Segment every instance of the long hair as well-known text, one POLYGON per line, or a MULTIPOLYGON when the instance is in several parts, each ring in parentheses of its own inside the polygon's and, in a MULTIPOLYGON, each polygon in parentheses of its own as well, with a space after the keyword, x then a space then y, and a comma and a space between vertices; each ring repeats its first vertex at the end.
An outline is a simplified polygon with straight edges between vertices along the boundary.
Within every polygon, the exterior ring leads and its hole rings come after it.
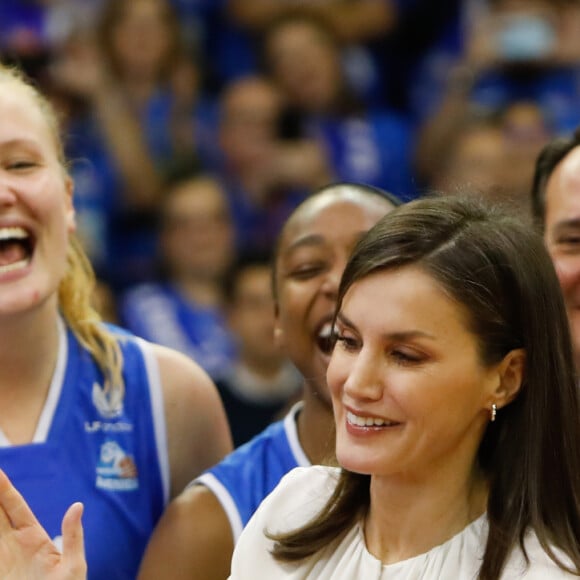
MULTIPOLYGON (((67 251, 67 265, 65 274, 59 285, 58 292, 58 302, 60 311, 66 322, 82 345, 87 349, 97 364, 104 377, 104 394, 109 402, 114 402, 116 407, 121 404, 124 395, 123 364, 123 356, 117 339, 103 325, 100 316, 92 306, 95 278, 91 265, 80 243, 75 236, 71 234, 67 251)), ((32 99, 42 113, 52 134, 57 155, 65 175, 67 171, 63 144, 60 135, 58 118, 51 104, 18 69, 6 67, 0 63, 0 83, 12 83, 23 88, 32 99)))
MULTIPOLYGON (((525 556, 524 535, 532 528, 545 551, 562 568, 580 575, 580 408, 566 312, 553 266, 539 236, 517 220, 494 211, 473 200, 440 197, 418 200, 396 209, 378 222, 358 244, 347 265, 340 285, 337 312, 346 293, 353 284, 375 272, 411 265, 419 267, 432 276, 452 299, 466 308, 470 330, 477 337, 481 361, 488 366, 497 363, 512 349, 523 348, 526 353, 526 368, 520 394, 487 426, 476 459, 489 484, 488 507, 489 532, 479 575, 479 580, 495 580, 499 578, 511 550, 519 544, 525 556), (572 563, 571 571, 551 547, 559 549, 572 563)), ((301 529, 270 537, 276 540, 272 555, 283 561, 296 561, 311 555, 348 530, 369 507, 370 477, 342 470, 335 492, 319 515, 301 529)))

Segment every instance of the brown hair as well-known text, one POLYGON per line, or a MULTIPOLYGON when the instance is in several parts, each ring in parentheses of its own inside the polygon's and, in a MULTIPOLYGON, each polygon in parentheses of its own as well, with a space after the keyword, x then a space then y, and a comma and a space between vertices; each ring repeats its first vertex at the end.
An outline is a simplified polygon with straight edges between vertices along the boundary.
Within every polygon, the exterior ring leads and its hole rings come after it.
MULTIPOLYGON (((104 376, 104 391, 109 401, 118 404, 122 402, 124 391, 124 383, 122 374, 123 364, 123 357, 118 341, 103 325, 100 317, 91 304, 95 281, 94 273, 88 259, 78 239, 74 235, 69 237, 69 246, 67 252, 67 269, 58 289, 58 301, 60 310, 67 323, 79 341, 91 354, 104 376)), ((13 83, 23 88, 40 109, 48 125, 53 137, 58 158, 66 174, 66 163, 63 144, 60 135, 58 118, 52 106, 47 100, 18 69, 10 68, 0 64, 0 82, 13 83)))
MULTIPOLYGON (((488 514, 489 531, 479 575, 479 580, 497 580, 512 549, 518 545, 524 550, 524 535, 529 528, 534 530, 543 548, 559 567, 580 575, 580 405, 566 314, 554 268, 539 236, 521 223, 473 200, 440 197, 414 201, 386 215, 359 242, 347 265, 340 284, 337 313, 346 292, 353 284, 375 272, 413 264, 422 268, 437 281, 451 297, 466 308, 470 329, 478 339, 481 359, 484 364, 498 363, 511 350, 522 347, 526 353, 526 370, 521 391, 514 401, 502 409, 494 423, 489 425, 480 444, 477 461, 489 484, 488 514), (570 570, 555 553, 553 545, 572 561, 570 570)), ((370 477, 342 470, 336 489, 321 513, 299 530, 271 536, 276 541, 272 554, 281 561, 296 561, 310 556, 347 531, 369 507, 370 477)))
POLYGON ((536 161, 531 193, 532 213, 534 219, 539 229, 543 232, 545 219, 546 207, 546 192, 547 184, 553 172, 561 161, 574 149, 580 145, 580 127, 569 137, 560 137, 553 140, 543 147, 536 161))

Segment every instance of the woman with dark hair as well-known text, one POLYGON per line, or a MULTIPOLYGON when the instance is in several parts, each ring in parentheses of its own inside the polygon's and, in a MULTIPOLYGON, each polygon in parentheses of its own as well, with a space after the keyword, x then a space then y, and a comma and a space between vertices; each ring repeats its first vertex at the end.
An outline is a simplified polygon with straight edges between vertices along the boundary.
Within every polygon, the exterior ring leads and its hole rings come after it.
POLYGON ((231 578, 380 578, 529 579, 564 578, 580 575, 580 464, 579 401, 565 310, 552 264, 539 237, 519 222, 467 200, 438 198, 415 201, 388 214, 359 242, 347 265, 340 285, 335 323, 337 341, 327 371, 336 424, 336 456, 341 468, 315 467, 294 469, 262 504, 242 534, 234 553, 231 578))

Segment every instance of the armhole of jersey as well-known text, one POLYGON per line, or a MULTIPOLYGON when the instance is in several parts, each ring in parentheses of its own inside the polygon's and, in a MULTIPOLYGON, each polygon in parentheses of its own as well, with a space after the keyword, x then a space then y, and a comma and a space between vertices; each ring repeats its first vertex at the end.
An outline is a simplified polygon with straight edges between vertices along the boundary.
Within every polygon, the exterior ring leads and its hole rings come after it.
POLYGON ((161 380, 157 359, 150 344, 142 339, 136 338, 143 354, 147 374, 148 378, 154 431, 163 490, 163 497, 165 505, 169 502, 170 494, 170 472, 168 452, 167 433, 165 417, 164 402, 161 380))
POLYGON ((225 486, 211 473, 204 473, 193 481, 190 485, 203 485, 209 489, 215 495, 225 512, 230 523, 234 544, 236 544, 242 532, 243 528, 242 520, 238 509, 231 495, 225 486))
POLYGON ((296 419, 298 412, 302 409, 303 403, 300 401, 293 406, 284 419, 284 428, 289 446, 298 466, 303 467, 311 466, 311 462, 306 455, 300 443, 297 430, 296 419))

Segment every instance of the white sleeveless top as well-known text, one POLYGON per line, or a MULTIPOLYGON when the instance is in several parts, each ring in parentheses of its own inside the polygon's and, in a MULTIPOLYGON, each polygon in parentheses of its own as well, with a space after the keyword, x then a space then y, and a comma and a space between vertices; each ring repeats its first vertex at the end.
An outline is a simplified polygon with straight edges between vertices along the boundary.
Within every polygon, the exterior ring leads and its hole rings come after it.
MULTIPOLYGON (((277 487, 263 502, 242 533, 233 555, 231 580, 357 580, 473 580, 477 577, 487 536, 487 520, 484 514, 451 539, 425 553, 400 562, 386 565, 369 553, 366 547, 362 526, 358 523, 347 533, 310 558, 298 563, 280 563, 270 555, 273 544, 264 534, 264 529, 276 533, 297 528, 309 521, 324 505, 334 489, 339 471, 334 468, 315 466, 295 469, 285 476, 277 487)), ((529 580, 558 580, 576 577, 560 569, 543 550, 534 534, 530 533, 526 539, 526 548, 530 561, 528 568, 520 550, 514 550, 504 569, 502 580, 522 579, 529 580)))

